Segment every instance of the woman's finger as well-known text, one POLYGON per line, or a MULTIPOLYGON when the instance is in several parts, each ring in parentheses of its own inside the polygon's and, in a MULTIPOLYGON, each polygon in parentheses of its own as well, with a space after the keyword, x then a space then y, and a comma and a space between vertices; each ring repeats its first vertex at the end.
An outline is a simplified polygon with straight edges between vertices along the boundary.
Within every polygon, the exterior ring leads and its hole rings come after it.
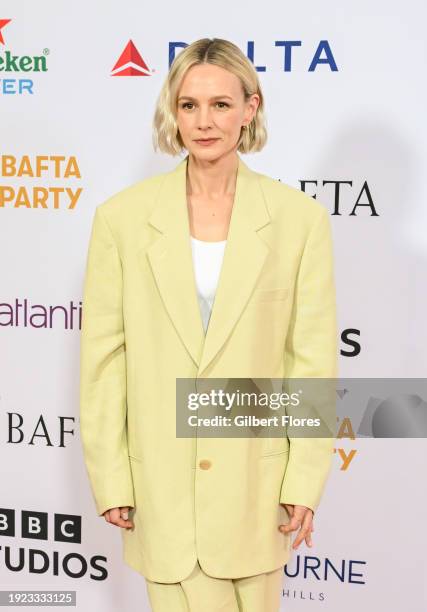
POLYGON ((313 525, 312 524, 313 520, 313 516, 311 512, 307 511, 303 517, 301 529, 293 545, 294 549, 298 547, 303 540, 305 540, 306 544, 310 546, 312 545, 312 541, 311 534, 313 525))
POLYGON ((131 519, 126 520, 121 517, 121 512, 120 508, 113 508, 106 512, 104 515, 106 519, 109 523, 119 527, 126 528, 132 528, 134 525, 131 519))

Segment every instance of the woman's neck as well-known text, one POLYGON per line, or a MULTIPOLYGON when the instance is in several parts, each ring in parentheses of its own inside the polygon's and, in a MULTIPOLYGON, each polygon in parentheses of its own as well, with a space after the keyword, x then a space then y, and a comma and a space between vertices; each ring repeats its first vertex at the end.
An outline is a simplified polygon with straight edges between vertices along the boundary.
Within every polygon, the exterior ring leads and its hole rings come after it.
POLYGON ((213 200, 233 196, 235 191, 237 172, 239 161, 237 154, 233 153, 233 155, 212 161, 208 160, 201 160, 196 158, 190 154, 187 166, 187 194, 195 197, 206 198, 213 200))

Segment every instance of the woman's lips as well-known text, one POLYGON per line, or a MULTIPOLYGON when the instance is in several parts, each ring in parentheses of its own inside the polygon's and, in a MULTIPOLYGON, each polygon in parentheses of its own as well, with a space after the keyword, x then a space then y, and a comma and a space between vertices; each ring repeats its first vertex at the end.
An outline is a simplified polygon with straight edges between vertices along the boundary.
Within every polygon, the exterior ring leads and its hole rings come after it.
POLYGON ((218 140, 216 137, 215 139, 201 140, 196 140, 194 141, 202 146, 208 146, 214 143, 218 140))

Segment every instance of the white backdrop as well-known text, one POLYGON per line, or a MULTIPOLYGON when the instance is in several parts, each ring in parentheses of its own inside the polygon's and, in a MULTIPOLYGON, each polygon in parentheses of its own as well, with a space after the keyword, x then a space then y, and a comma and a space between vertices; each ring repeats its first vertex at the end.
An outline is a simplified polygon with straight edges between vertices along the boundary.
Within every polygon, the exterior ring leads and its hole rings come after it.
MULTIPOLYGON (((392 0, 336 2, 217 2, 203 6, 194 0, 145 4, 134 1, 15 2, 2 0, 0 19, 1 186, 0 191, 1 288, 0 307, 0 442, 2 481, 0 492, 0 589, 76 589, 78 611, 148 611, 144 578, 122 563, 120 531, 97 516, 83 461, 78 428, 79 313, 88 240, 94 209, 112 194, 145 177, 173 168, 181 159, 154 153, 151 142, 151 125, 155 101, 169 66, 169 54, 174 42, 188 44, 198 38, 216 36, 233 40, 246 53, 252 47, 266 101, 269 142, 261 153, 241 157, 252 168, 309 192, 330 210, 334 237, 341 345, 340 370, 341 377, 422 377, 426 375, 425 275, 427 254, 425 82, 427 10, 421 0, 403 3, 392 0), (149 69, 147 76, 111 76, 111 71, 131 39, 149 69), (285 41, 295 41, 285 70, 285 41), (47 70, 37 72, 34 58, 43 57, 47 70), (26 511, 38 519, 26 533, 26 511), (324 181, 343 181, 337 202, 333 184, 324 181), (54 527, 65 518, 71 520, 65 532, 54 527), (321 44, 320 60, 329 59, 310 67, 321 44), (45 201, 37 206, 37 199, 44 191, 45 201), (55 167, 54 155, 64 157, 55 167)), ((331 477, 316 516, 312 550, 301 544, 284 574, 283 610, 359 611, 362 605, 394 612, 423 612, 427 606, 425 440, 381 440, 339 439, 331 477), (344 469, 343 456, 356 451, 344 469)))

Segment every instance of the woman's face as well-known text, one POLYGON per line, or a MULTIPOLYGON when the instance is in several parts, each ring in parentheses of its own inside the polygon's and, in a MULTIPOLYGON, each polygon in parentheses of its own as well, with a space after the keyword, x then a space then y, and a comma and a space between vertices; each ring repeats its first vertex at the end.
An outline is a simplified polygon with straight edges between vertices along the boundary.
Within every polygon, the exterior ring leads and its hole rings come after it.
POLYGON ((190 154, 201 159, 212 160, 236 150, 242 126, 249 124, 256 112, 259 102, 259 96, 254 93, 246 103, 239 78, 232 73, 218 66, 210 64, 194 65, 188 70, 182 81, 177 98, 177 120, 179 131, 185 147, 190 154), (215 139, 214 143, 207 145, 199 144, 198 139, 215 139))

